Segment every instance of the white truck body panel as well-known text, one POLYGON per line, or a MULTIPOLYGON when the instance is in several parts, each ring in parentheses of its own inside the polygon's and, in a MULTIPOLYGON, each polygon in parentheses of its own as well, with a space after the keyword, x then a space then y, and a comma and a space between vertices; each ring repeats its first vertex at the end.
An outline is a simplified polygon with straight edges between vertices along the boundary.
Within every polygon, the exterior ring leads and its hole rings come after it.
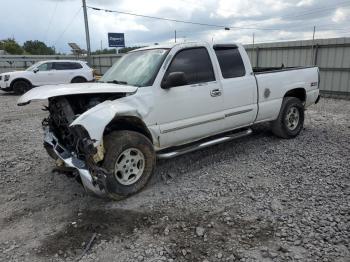
POLYGON ((283 71, 259 74, 256 74, 257 81, 259 89, 258 88, 259 95, 259 112, 256 121, 261 122, 275 120, 278 116, 284 95, 290 90, 298 88, 305 88, 307 101, 305 106, 307 107, 315 102, 319 93, 318 86, 311 86, 311 83, 318 83, 318 69, 314 67, 312 68, 308 68, 283 71), (270 89, 270 94, 267 98, 263 95, 266 89, 270 89))

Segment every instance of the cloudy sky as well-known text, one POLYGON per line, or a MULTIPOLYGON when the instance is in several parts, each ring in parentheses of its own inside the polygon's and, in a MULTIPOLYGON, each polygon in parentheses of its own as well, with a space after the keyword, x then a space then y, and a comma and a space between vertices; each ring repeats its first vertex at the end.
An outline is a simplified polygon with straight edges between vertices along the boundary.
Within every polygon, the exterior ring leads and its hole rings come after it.
MULTIPOLYGON (((130 46, 147 45, 155 43, 170 42, 174 41, 174 31, 176 29, 179 41, 203 40, 210 41, 237 41, 245 44, 252 43, 252 36, 254 32, 256 42, 265 42, 310 39, 312 36, 313 26, 316 25, 316 38, 341 37, 350 37, 350 1, 337 0, 197 0, 86 0, 88 6, 180 20, 230 27, 231 31, 226 31, 220 27, 203 26, 155 20, 145 18, 88 9, 92 50, 100 49, 102 40, 102 48, 107 47, 107 32, 125 32, 126 45, 130 46)), ((68 42, 75 42, 86 49, 82 5, 81 0, 1 0, 0 39, 13 37, 21 43, 27 40, 41 40, 51 46, 55 46, 58 51, 69 52, 68 42)))

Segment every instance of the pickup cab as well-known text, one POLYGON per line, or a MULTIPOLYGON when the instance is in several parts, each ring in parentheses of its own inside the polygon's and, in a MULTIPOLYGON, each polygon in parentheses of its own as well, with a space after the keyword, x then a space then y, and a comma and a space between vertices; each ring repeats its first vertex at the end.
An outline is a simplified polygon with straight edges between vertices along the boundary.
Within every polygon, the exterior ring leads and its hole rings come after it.
POLYGON ((301 68, 275 68, 253 69, 248 56, 243 46, 239 44, 211 44, 204 42, 195 42, 170 45, 158 45, 135 50, 125 55, 110 68, 99 82, 37 87, 24 94, 18 101, 18 105, 24 105, 33 100, 48 100, 48 117, 43 120, 44 138, 44 145, 49 155, 56 160, 57 165, 71 168, 79 172, 83 186, 89 191, 116 199, 127 197, 141 190, 146 185, 154 170, 157 158, 164 159, 175 157, 192 151, 248 135, 252 132, 251 128, 255 123, 270 122, 273 133, 279 137, 287 139, 296 137, 302 130, 304 119, 304 109, 319 101, 319 71, 317 67, 301 68))

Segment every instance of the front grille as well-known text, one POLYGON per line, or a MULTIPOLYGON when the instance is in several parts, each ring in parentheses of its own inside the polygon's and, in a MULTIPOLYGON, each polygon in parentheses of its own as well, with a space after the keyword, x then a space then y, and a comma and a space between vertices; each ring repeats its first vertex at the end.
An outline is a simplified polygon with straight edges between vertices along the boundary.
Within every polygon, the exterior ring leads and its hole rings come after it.
POLYGON ((2 80, 2 76, 0 74, 0 82, 2 80))

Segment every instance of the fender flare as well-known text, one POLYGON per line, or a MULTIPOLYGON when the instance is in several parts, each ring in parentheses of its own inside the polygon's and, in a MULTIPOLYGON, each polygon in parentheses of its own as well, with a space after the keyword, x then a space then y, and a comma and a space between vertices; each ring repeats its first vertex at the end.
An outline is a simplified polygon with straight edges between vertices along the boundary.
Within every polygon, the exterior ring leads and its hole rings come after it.
POLYGON ((19 78, 16 78, 12 80, 11 80, 10 84, 10 88, 13 88, 13 84, 17 81, 22 80, 20 81, 25 81, 29 83, 32 88, 33 86, 30 80, 26 78, 22 77, 17 77, 19 78))

